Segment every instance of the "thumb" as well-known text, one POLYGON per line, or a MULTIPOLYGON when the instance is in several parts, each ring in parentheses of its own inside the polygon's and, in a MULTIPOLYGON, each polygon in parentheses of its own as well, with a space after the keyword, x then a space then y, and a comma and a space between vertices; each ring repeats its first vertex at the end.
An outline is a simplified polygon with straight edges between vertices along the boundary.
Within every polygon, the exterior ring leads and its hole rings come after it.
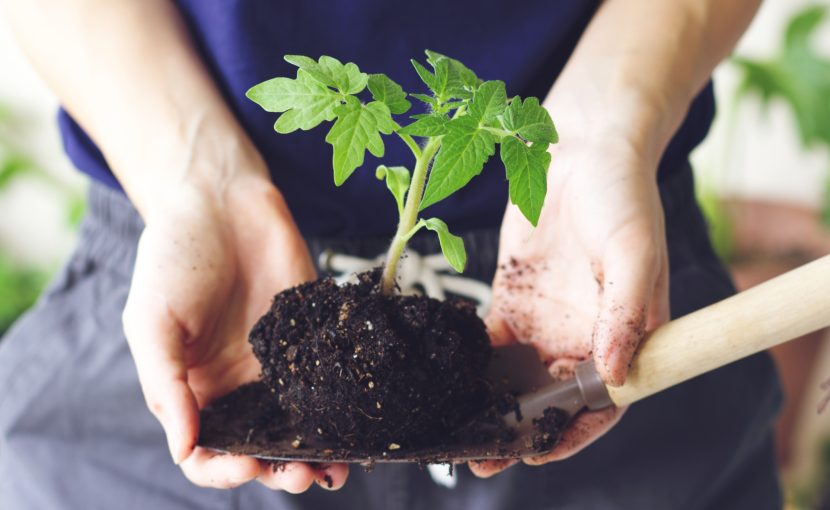
MULTIPOLYGON (((491 310, 484 320, 487 331, 490 337, 491 343, 494 347, 506 346, 517 342, 512 329, 500 314, 496 311, 491 310)), ((494 306, 497 306, 497 303, 493 302, 494 306)))
POLYGON ((197 400, 188 383, 184 353, 186 333, 170 313, 166 306, 159 305, 157 299, 150 303, 139 295, 131 293, 123 317, 124 331, 136 366, 140 383, 148 408, 161 424, 165 432, 173 462, 178 464, 189 456, 195 447, 199 432, 199 410, 197 400))
POLYGON ((660 269, 661 258, 653 251, 646 248, 639 248, 633 251, 629 249, 610 249, 603 262, 603 275, 597 276, 602 284, 602 293, 600 309, 593 333, 593 354, 597 370, 604 382, 612 386, 619 386, 624 383, 632 357, 645 335, 647 319, 660 269))

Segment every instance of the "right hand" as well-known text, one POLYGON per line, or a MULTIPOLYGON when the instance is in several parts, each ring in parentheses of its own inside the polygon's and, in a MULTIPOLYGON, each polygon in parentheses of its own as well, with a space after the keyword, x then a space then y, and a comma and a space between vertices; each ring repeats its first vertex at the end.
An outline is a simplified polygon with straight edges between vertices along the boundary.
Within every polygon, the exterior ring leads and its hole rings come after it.
POLYGON ((246 456, 220 455, 196 446, 199 433, 199 410, 214 399, 258 378, 260 367, 247 340, 249 330, 269 306, 274 293, 316 277, 314 266, 282 196, 263 173, 234 174, 221 186, 181 186, 154 201, 154 208, 144 214, 146 227, 141 236, 132 284, 123 317, 124 329, 136 366, 147 405, 164 428, 172 458, 195 485, 227 489, 255 479, 271 488, 296 493, 305 491, 314 481, 326 488, 324 477, 329 476, 334 488, 341 488, 349 473, 346 464, 329 464, 324 471, 295 461, 278 470, 268 463, 246 456))
MULTIPOLYGON (((622 134, 599 137, 562 136, 564 141, 552 149, 552 163, 548 176, 549 192, 536 229, 531 226, 515 206, 508 206, 501 229, 498 269, 494 281, 490 314, 486 320, 494 346, 521 343, 533 345, 556 379, 570 378, 577 363, 593 357, 598 374, 609 387, 623 385, 631 359, 644 335, 669 319, 669 267, 662 206, 656 180, 656 158, 649 158, 622 134)), ((617 407, 580 413, 571 421, 556 447, 545 455, 522 459, 527 464, 538 465, 571 457, 601 437, 617 423, 625 410, 617 407)), ((491 461, 471 464, 472 471, 481 477, 491 476, 518 461, 491 461)))

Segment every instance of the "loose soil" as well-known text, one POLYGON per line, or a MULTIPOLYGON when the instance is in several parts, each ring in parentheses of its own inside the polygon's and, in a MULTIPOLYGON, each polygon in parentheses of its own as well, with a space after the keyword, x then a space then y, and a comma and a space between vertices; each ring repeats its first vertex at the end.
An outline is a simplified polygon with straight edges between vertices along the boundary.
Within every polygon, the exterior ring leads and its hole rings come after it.
MULTIPOLYGON (((505 425, 501 416, 516 407, 513 395, 498 393, 484 375, 493 352, 487 332, 472 303, 461 299, 437 300, 421 296, 382 295, 379 290, 380 269, 358 275, 358 283, 338 286, 332 278, 323 278, 286 290, 275 297, 272 306, 251 331, 249 340, 262 367, 262 382, 241 387, 203 411, 200 443, 239 453, 285 458, 285 448, 307 453, 313 450, 318 458, 403 458, 410 452, 420 452, 418 460, 442 459, 441 450, 482 451, 483 457, 512 455, 508 448, 516 433, 505 425), (476 450, 476 445, 486 445, 490 449, 476 450)), ((537 427, 532 449, 538 452, 552 448, 566 419, 546 413, 537 427)))
POLYGON ((532 422, 534 427, 534 434, 531 438, 532 446, 536 451, 542 452, 551 450, 558 442, 563 431, 569 420, 568 413, 556 407, 549 407, 544 410, 542 417, 534 418, 532 422))
POLYGON ((378 290, 379 269, 359 275, 358 283, 339 286, 329 277, 292 288, 276 296, 270 311, 262 317, 250 334, 250 341, 262 367, 263 381, 275 396, 280 407, 286 411, 289 426, 305 434, 354 448, 376 450, 410 449, 439 444, 459 428, 494 404, 489 382, 484 376, 492 351, 484 324, 478 317, 472 303, 459 299, 438 300, 421 296, 382 295, 378 290))

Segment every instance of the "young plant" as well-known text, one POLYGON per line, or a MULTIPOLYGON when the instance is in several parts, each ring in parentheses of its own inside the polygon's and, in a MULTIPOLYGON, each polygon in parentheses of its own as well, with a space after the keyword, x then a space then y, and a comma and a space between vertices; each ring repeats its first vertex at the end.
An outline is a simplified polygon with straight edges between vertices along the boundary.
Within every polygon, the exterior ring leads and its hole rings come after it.
POLYGON ((537 98, 507 97, 504 81, 483 81, 471 70, 455 59, 427 50, 426 55, 432 72, 414 59, 411 63, 432 94, 406 94, 402 87, 383 74, 365 74, 353 63, 344 64, 332 57, 322 56, 316 61, 306 56, 286 55, 284 60, 298 67, 296 78, 277 77, 252 87, 245 95, 267 111, 281 113, 274 127, 279 134, 311 129, 325 121, 335 121, 325 139, 333 148, 334 183, 340 187, 363 162, 366 149, 377 158, 384 155, 383 135, 396 134, 411 150, 415 160, 412 173, 405 167, 378 166, 375 177, 385 181, 397 204, 399 215, 398 227, 388 251, 381 283, 382 292, 394 292, 397 267, 407 242, 423 227, 438 234, 441 249, 449 264, 460 273, 467 263, 463 239, 450 233, 445 222, 437 218, 418 218, 421 212, 462 188, 479 173, 498 145, 508 182, 510 199, 535 227, 538 220, 546 192, 546 174, 550 162, 549 145, 559 140, 552 120, 537 98), (409 116, 413 121, 402 127, 392 116, 406 114, 411 108, 408 95, 426 104, 428 112, 409 116), (372 100, 364 103, 357 96, 368 87, 372 100), (419 145, 413 137, 423 139, 419 145))

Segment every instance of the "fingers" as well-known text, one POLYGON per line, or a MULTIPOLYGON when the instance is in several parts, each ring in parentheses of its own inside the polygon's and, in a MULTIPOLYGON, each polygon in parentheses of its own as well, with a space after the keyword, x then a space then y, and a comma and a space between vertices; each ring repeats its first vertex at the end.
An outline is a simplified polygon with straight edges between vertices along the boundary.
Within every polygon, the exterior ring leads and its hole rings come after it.
POLYGON ((488 478, 497 474, 518 463, 520 459, 493 459, 495 460, 473 461, 468 462, 469 470, 476 476, 480 478, 488 478))
POLYGON ((193 452, 180 466, 186 477, 193 483, 200 486, 223 489, 235 488, 252 480, 256 480, 272 490, 281 490, 294 494, 305 492, 314 483, 327 490, 338 490, 344 486, 348 477, 348 466, 344 464, 320 464, 314 465, 297 462, 289 462, 277 464, 268 463, 246 456, 223 454, 197 447, 193 452))
POLYGON ((511 328, 498 311, 499 302, 494 301, 492 310, 485 319, 486 328, 491 340, 491 344, 495 347, 510 345, 516 342, 515 336, 511 328))
POLYGON ((481 461, 473 461, 469 463, 469 468, 474 475, 481 478, 488 478, 499 473, 521 461, 529 465, 541 465, 546 463, 565 459, 574 455, 590 445, 610 430, 621 418, 627 408, 611 408, 598 411, 581 413, 571 422, 558 443, 551 452, 543 455, 518 459, 500 459, 481 461))
POLYGON ((223 489, 235 488, 252 480, 256 480, 272 490, 281 490, 294 494, 305 492, 315 483, 322 488, 328 490, 338 490, 344 486, 348 477, 348 466, 344 464, 320 464, 314 465, 298 462, 288 462, 276 464, 260 461, 251 457, 223 454, 198 447, 180 466, 186 477, 193 483, 200 486, 223 489))
POLYGON ((343 487, 348 477, 349 470, 347 464, 311 464, 296 462, 288 462, 280 464, 265 465, 257 477, 257 481, 273 490, 282 490, 294 494, 298 494, 308 490, 313 483, 327 490, 338 490, 343 487))
MULTIPOLYGON (((608 251, 602 263, 603 274, 598 276, 602 284, 602 294, 600 308, 593 335, 593 354, 598 372, 606 384, 617 386, 624 384, 631 358, 645 335, 647 320, 661 269, 662 255, 647 242, 617 243, 608 251)), ((661 292, 664 284, 667 292, 667 285, 660 282, 661 292)), ((638 239, 650 239, 646 235, 638 239)), ((666 312, 658 310, 661 314, 666 312)))
POLYGON ((197 446, 188 458, 180 464, 182 471, 191 482, 202 487, 207 487, 228 489, 236 487, 256 478, 260 474, 262 467, 259 461, 250 457, 221 454, 197 446))
POLYGON ((138 375, 147 406, 163 427, 167 438, 169 450, 174 462, 178 465, 192 453, 199 434, 199 413, 197 401, 187 382, 187 372, 184 356, 184 332, 166 310, 159 310, 159 302, 149 303, 139 294, 131 294, 123 315, 124 331, 137 368, 138 375))
POLYGON ((554 461, 563 460, 574 455, 594 442, 610 430, 620 419, 627 408, 610 408, 605 410, 581 413, 569 424, 558 443, 551 452, 544 455, 522 459, 525 464, 532 465, 539 465, 554 461))

